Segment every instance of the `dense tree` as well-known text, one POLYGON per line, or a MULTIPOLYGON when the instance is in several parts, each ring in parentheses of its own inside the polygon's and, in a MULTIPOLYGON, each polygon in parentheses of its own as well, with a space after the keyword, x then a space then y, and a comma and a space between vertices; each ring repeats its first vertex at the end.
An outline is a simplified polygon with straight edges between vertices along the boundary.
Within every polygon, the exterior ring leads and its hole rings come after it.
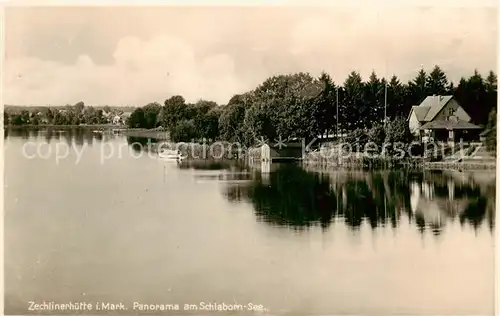
POLYGON ((364 84, 360 75, 358 72, 352 71, 345 81, 343 87, 343 97, 340 108, 340 118, 342 129, 349 130, 353 130, 357 128, 365 126, 365 118, 367 113, 366 104, 363 100, 364 92, 364 84))
POLYGON ((97 124, 102 124, 106 123, 106 120, 103 115, 103 111, 102 109, 98 109, 96 113, 96 116, 97 124))
POLYGON ((497 91, 497 78, 496 74, 492 71, 490 71, 486 79, 486 87, 487 91, 497 91))
POLYGON ((222 108, 222 112, 219 118, 219 131, 222 139, 230 141, 244 143, 244 134, 243 125, 245 117, 245 104, 240 102, 238 100, 234 100, 234 102, 227 105, 222 108))
POLYGON ((30 113, 26 110, 22 110, 20 113, 13 115, 12 120, 13 121, 11 121, 13 125, 22 125, 29 124, 30 122, 30 113))
POLYGON ((369 141, 368 136, 368 130, 365 128, 357 128, 349 131, 344 139, 344 142, 357 146, 352 149, 355 151, 358 149, 362 151, 368 141, 369 141))
POLYGON ((29 115, 29 123, 32 125, 39 125, 40 121, 37 113, 33 112, 29 115))
POLYGON ((70 124, 70 120, 68 118, 63 112, 59 111, 55 111, 54 118, 54 124, 57 125, 68 125, 70 124))
POLYGON ((365 94, 363 100, 365 110, 364 115, 371 118, 371 120, 367 120, 367 124, 364 125, 372 126, 372 123, 382 122, 384 118, 384 114, 385 90, 386 83, 384 79, 379 79, 373 70, 368 81, 364 86, 365 90, 365 94))
POLYGON ((199 100, 197 103, 190 105, 188 111, 189 117, 193 119, 197 133, 199 134, 199 138, 204 139, 214 139, 218 137, 218 123, 220 115, 220 110, 216 102, 204 100, 199 100))
POLYGON ((179 121, 183 120, 188 119, 188 106, 185 102, 185 99, 181 96, 177 95, 165 100, 164 107, 162 113, 163 116, 161 120, 163 127, 170 129, 174 127, 179 121))
POLYGON ((386 135, 383 124, 381 123, 376 123, 368 130, 367 135, 367 140, 376 144, 380 145, 385 141, 386 135))
POLYGON ((205 117, 201 120, 202 124, 200 124, 200 131, 203 138, 215 140, 219 137, 219 120, 222 112, 219 107, 214 107, 206 113, 205 117))
POLYGON ((246 110, 244 114, 243 127, 243 134, 240 138, 244 145, 251 145, 253 144, 262 137, 267 140, 276 138, 275 129, 272 125, 271 120, 267 113, 263 111, 264 105, 260 104, 254 104, 246 110))
POLYGON ((83 110, 85 106, 83 101, 80 101, 74 105, 74 109, 77 114, 82 114, 83 110))
POLYGON ((397 76, 393 75, 388 83, 387 92, 387 116, 389 120, 393 119, 400 116, 406 116, 407 113, 409 113, 410 108, 405 108, 405 87, 401 83, 397 76))
POLYGON ((270 122, 266 131, 267 135, 260 135, 268 138, 281 137, 285 139, 294 137, 303 138, 301 137, 309 138, 316 137, 320 131, 319 121, 314 119, 318 114, 318 99, 322 97, 325 84, 306 73, 297 73, 295 74, 274 76, 264 81, 253 93, 253 102, 270 122))
POLYGON ((128 127, 133 128, 141 128, 145 126, 146 122, 144 111, 142 108, 136 108, 131 114, 127 121, 127 123, 128 127))
POLYGON ((47 123, 50 124, 54 124, 54 118, 55 114, 54 109, 53 111, 50 107, 46 109, 45 116, 47 120, 47 123))
POLYGON ((410 143, 412 139, 411 131, 410 131, 408 123, 404 117, 398 117, 388 123, 386 127, 385 136, 385 141, 389 143, 399 143, 397 142, 406 143, 410 143))
POLYGON ((497 109, 493 108, 489 115, 488 122, 486 128, 487 128, 486 143, 487 148, 490 150, 496 151, 496 146, 497 140, 496 136, 497 116, 497 109))
POLYGON ((194 104, 190 106, 191 110, 192 111, 191 116, 195 117, 196 116, 200 116, 204 115, 210 111, 212 109, 217 107, 218 106, 216 102, 205 100, 200 100, 194 104))
POLYGON ((448 80, 445 73, 441 69, 437 64, 430 73, 427 78, 426 87, 426 93, 432 95, 446 95, 449 89, 449 85, 448 80))
POLYGON ((492 71, 490 71, 486 79, 486 92, 487 104, 486 108, 489 109, 489 113, 491 113, 494 109, 496 112, 497 102, 497 78, 496 74, 492 71))
POLYGON ((68 108, 70 109, 66 110, 67 124, 72 125, 79 125, 80 123, 81 113, 77 112, 77 110, 73 108, 68 108))
POLYGON ((449 83, 446 89, 446 93, 444 94, 449 95, 454 95, 454 94, 456 90, 455 84, 453 82, 449 82, 449 83))
MULTIPOLYGON (((485 125, 488 120, 488 116, 492 109, 496 107, 496 92, 490 91, 490 97, 488 93, 487 85, 482 77, 476 69, 473 74, 469 79, 462 78, 459 83, 455 92, 455 96, 458 102, 461 104, 471 117, 474 122, 478 124, 485 125), (491 98, 495 95, 495 99, 491 98)), ((489 89, 493 89, 493 85, 491 85, 489 89)))
POLYGON ((172 128, 170 130, 170 136, 173 141, 178 142, 190 142, 194 140, 198 137, 198 135, 194 121, 195 120, 181 120, 172 128))
POLYGON ((154 103, 150 103, 145 106, 142 108, 144 113, 144 124, 140 127, 149 129, 157 127, 158 120, 157 118, 160 112, 162 107, 159 103, 155 102, 154 103))
MULTIPOLYGON (((91 106, 86 106, 81 117, 80 123, 93 124, 102 124, 106 122, 106 120, 103 115, 103 110, 101 109, 97 109, 91 106)), ((73 113, 72 115, 69 117, 72 117, 73 113)))
POLYGON ((427 84, 428 78, 427 74, 424 69, 420 69, 416 76, 413 80, 408 83, 408 100, 411 105, 417 105, 421 103, 429 94, 427 91, 427 84))
POLYGON ((312 103, 314 120, 318 122, 317 127, 316 135, 327 135, 334 130, 336 119, 336 98, 337 88, 331 77, 327 73, 323 72, 318 79, 321 91, 312 103))

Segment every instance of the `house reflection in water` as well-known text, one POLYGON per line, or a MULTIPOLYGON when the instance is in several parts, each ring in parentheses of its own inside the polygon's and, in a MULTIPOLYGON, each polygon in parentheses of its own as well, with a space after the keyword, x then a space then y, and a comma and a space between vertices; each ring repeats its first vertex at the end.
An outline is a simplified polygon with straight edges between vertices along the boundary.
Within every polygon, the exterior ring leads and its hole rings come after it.
POLYGON ((345 170, 323 171, 305 170, 299 166, 287 165, 276 167, 272 164, 269 168, 259 164, 255 169, 251 180, 240 186, 227 185, 224 193, 233 203, 241 199, 252 204, 258 220, 276 226, 287 226, 297 229, 317 225, 327 228, 334 222, 342 222, 355 231, 364 223, 369 224, 373 229, 389 225, 396 228, 403 222, 409 222, 422 232, 429 229, 437 235, 446 225, 458 220, 461 225, 468 223, 475 229, 487 221, 491 232, 494 226, 495 174, 491 176, 443 172, 382 171, 378 172, 350 171, 345 170))
POLYGON ((411 210, 415 217, 420 217, 427 224, 435 229, 438 229, 444 226, 449 217, 453 218, 458 215, 463 213, 468 204, 467 200, 462 198, 458 199, 454 198, 455 186, 450 179, 447 184, 448 197, 436 196, 435 191, 435 185, 428 183, 411 182, 411 210))
POLYGON ((270 177, 271 167, 271 163, 267 161, 268 162, 263 161, 261 164, 262 182, 265 185, 270 185, 270 177))
POLYGON ((437 174, 431 174, 430 179, 421 181, 412 181, 410 185, 411 205, 411 211, 417 220, 433 228, 436 234, 446 223, 455 218, 459 218, 461 223, 468 221, 476 228, 484 216, 487 215, 490 223, 491 228, 493 224, 495 175, 489 177, 479 173, 472 173, 468 174, 456 171, 447 171, 437 174), (486 195, 491 195, 487 199, 486 195))

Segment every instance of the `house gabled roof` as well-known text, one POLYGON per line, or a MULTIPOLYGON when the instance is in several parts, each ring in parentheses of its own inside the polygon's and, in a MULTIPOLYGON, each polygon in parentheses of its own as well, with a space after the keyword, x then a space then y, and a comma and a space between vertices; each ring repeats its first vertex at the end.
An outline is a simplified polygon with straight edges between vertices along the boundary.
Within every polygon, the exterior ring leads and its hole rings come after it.
POLYGON ((430 109, 430 107, 428 106, 420 106, 414 105, 416 106, 412 106, 412 110, 410 111, 410 115, 411 117, 411 111, 413 111, 414 111, 419 122, 420 121, 424 121, 425 118, 430 109))
MULTIPOLYGON (((452 95, 442 96, 437 95, 439 96, 429 96, 417 107, 422 108, 428 108, 427 112, 425 116, 421 121, 426 122, 432 121, 435 117, 446 105, 453 97, 452 95)), ((421 111, 424 112, 424 110, 421 111)))

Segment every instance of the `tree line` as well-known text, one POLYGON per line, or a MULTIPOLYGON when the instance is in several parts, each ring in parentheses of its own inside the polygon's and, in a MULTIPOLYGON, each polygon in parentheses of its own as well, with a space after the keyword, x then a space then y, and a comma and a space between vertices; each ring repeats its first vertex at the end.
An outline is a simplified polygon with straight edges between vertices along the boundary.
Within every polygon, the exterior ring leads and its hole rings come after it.
POLYGON ((322 73, 318 78, 303 72, 292 74, 274 76, 267 79, 253 90, 233 96, 226 105, 219 106, 213 101, 201 100, 195 103, 187 103, 183 97, 178 95, 170 97, 163 104, 151 103, 134 111, 128 122, 128 127, 139 128, 151 128, 162 126, 168 130, 173 141, 186 141, 206 139, 231 141, 249 145, 261 137, 268 140, 273 140, 279 138, 303 138, 310 139, 335 133, 346 133, 352 136, 359 134, 370 134, 376 139, 384 139, 387 129, 394 139, 399 135, 408 136, 406 119, 413 105, 419 105, 428 95, 453 95, 469 114, 474 123, 496 129, 496 115, 497 89, 497 75, 491 70, 485 79, 476 70, 470 77, 461 79, 457 85, 450 81, 442 69, 436 65, 429 74, 422 68, 411 81, 403 84, 395 75, 388 79, 379 77, 374 71, 365 81, 357 71, 351 72, 342 84, 335 83, 327 73, 322 73), (385 117, 390 125, 381 131, 385 117))
MULTIPOLYGON (((473 122, 495 132, 490 133, 490 144, 496 144, 497 75, 491 70, 485 79, 476 71, 467 78, 463 77, 456 85, 448 79, 444 71, 437 65, 428 73, 422 68, 414 78, 404 83, 395 75, 388 79, 380 77, 373 71, 365 81, 357 71, 351 72, 343 83, 335 83, 329 74, 323 72, 318 78, 304 72, 272 76, 250 91, 235 95, 224 105, 219 105, 215 102, 206 100, 189 103, 181 96, 175 95, 165 100, 164 104, 150 103, 133 111, 127 121, 128 127, 149 129, 159 127, 167 129, 173 141, 221 140, 235 142, 249 146, 262 137, 266 140, 301 138, 310 139, 340 133, 345 134, 354 139, 370 136, 370 139, 403 140, 410 136, 407 129, 406 119, 413 105, 419 105, 428 95, 453 95, 469 114, 473 122), (385 117, 389 123, 384 127, 385 117)), ((24 109, 4 113, 4 125, 36 125, 42 123, 60 125, 98 124, 109 123, 109 115, 103 115, 113 111, 118 115, 120 110, 87 106, 81 101, 72 106, 68 105, 61 109, 48 107, 39 111, 24 109)))
POLYGON ((119 115, 123 113, 124 108, 111 107, 107 106, 100 107, 86 106, 82 100, 73 105, 69 105, 56 107, 44 107, 42 106, 36 107, 6 106, 4 113, 4 126, 11 125, 19 126, 28 125, 39 125, 43 124, 52 125, 60 125, 105 124, 109 123, 114 115, 119 115))

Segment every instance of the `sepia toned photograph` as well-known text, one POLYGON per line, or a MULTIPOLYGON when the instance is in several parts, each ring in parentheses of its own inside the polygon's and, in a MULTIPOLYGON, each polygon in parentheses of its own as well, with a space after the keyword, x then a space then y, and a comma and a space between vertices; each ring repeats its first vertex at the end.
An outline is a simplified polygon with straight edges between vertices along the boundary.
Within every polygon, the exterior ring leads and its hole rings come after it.
POLYGON ((4 315, 495 315, 495 280, 498 8, 478 1, 475 6, 397 6, 382 2, 369 6, 307 4, 204 5, 170 4, 33 6, 4 4, 2 16, 1 102, 3 111, 4 203, 4 315))

